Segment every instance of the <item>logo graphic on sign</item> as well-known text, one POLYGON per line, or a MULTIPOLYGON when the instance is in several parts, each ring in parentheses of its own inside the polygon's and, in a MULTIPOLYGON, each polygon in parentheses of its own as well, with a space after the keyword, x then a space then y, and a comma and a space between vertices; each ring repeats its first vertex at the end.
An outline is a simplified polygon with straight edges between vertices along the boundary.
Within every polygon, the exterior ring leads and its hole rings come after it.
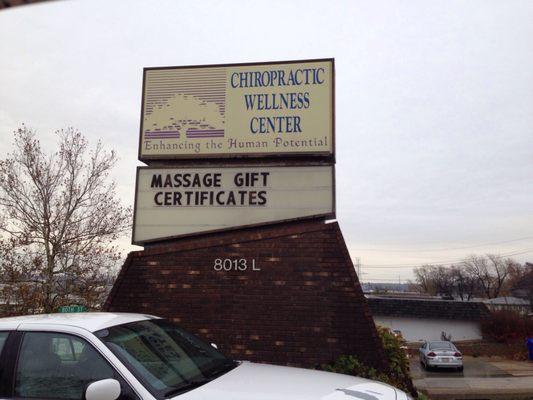
POLYGON ((331 156, 333 152, 333 59, 303 61, 212 66, 148 68, 144 69, 142 113, 139 152, 139 160, 211 157, 264 156, 283 155, 331 156))
POLYGON ((145 108, 143 124, 145 128, 144 135, 145 140, 164 139, 162 140, 179 139, 182 135, 189 139, 203 139, 224 137, 225 112, 225 70, 221 68, 212 68, 207 75, 203 69, 187 70, 183 69, 154 71, 150 73, 150 85, 145 94, 145 108))

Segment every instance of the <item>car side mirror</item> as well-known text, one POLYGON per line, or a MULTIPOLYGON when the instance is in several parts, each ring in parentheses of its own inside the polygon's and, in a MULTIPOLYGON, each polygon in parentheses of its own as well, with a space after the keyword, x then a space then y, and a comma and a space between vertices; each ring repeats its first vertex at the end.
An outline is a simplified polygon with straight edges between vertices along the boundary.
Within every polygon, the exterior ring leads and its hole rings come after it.
POLYGON ((93 382, 88 385, 85 391, 85 400, 117 400, 121 393, 121 389, 120 384, 116 379, 104 379, 97 381, 93 382))

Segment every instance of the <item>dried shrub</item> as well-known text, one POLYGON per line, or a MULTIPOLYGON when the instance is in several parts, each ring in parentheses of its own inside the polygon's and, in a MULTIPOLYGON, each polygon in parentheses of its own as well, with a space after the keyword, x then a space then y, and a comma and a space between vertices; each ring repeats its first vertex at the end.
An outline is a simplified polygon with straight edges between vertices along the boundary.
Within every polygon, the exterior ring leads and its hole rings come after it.
POLYGON ((528 359, 528 355, 526 350, 524 348, 524 351, 517 352, 512 355, 511 358, 512 360, 517 361, 527 361, 528 359))
POLYGON ((484 338, 502 343, 511 343, 523 340, 528 337, 533 337, 533 318, 509 311, 496 311, 491 313, 489 317, 485 318, 481 323, 481 329, 484 338))
POLYGON ((326 371, 351 375, 383 382, 412 394, 417 394, 412 384, 409 367, 409 362, 406 352, 402 347, 405 343, 402 337, 394 335, 389 329, 377 326, 378 333, 381 339, 385 354, 385 358, 387 365, 387 371, 379 371, 359 361, 356 356, 350 355, 342 355, 332 363, 322 365, 321 368, 326 371))

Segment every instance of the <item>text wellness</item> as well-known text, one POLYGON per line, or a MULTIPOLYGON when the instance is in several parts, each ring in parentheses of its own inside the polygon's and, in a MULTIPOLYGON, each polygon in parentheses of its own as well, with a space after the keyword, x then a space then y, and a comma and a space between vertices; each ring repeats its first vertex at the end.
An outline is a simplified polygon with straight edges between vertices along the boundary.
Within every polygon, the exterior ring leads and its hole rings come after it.
MULTIPOLYGON (((231 74, 231 88, 258 88, 289 87, 311 85, 323 85, 325 80, 325 68, 307 68, 305 69, 292 69, 288 71, 282 70, 237 72, 231 74)), ((256 93, 244 94, 244 100, 247 110, 267 111, 272 110, 297 110, 308 109, 311 103, 310 94, 306 91, 288 91, 277 93, 256 93)), ((300 115, 288 115, 284 116, 255 116, 251 118, 249 125, 251 134, 284 133, 297 133, 302 132, 302 121, 300 115)))

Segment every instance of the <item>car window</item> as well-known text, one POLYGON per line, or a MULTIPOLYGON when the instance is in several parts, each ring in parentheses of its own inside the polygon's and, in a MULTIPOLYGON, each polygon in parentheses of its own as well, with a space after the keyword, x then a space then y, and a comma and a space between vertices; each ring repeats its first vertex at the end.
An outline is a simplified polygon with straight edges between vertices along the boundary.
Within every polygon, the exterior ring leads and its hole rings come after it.
POLYGON ((452 346, 450 342, 432 342, 429 347, 431 351, 432 350, 439 349, 447 350, 452 349, 452 346))
POLYGON ((52 339, 52 346, 54 353, 58 355, 63 362, 78 362, 84 348, 84 344, 78 340, 74 340, 69 337, 57 337, 52 339))
POLYGON ((114 371, 104 358, 86 341, 75 336, 60 333, 42 332, 29 332, 24 334, 16 371, 15 396, 26 398, 40 398, 82 400, 85 388, 91 382, 103 379, 115 377, 114 371))
POLYGON ((206 383, 223 373, 235 368, 237 364, 220 353, 216 349, 178 327, 164 320, 148 320, 110 327, 95 333, 148 389, 157 397, 162 398, 177 394, 200 382, 206 383))
POLYGON ((8 330, 3 332, 0 332, 0 355, 2 351, 7 338, 9 334, 8 330))

